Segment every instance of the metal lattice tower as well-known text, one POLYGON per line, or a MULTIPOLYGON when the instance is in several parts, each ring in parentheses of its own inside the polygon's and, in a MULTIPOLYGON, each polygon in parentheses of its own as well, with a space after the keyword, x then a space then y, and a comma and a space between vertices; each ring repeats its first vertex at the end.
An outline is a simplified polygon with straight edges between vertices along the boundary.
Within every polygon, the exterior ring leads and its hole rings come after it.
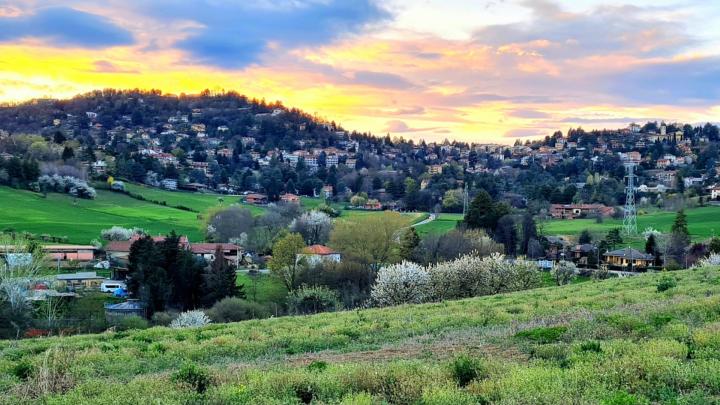
POLYGON ((624 164, 626 171, 627 182, 626 189, 626 198, 624 210, 623 227, 623 231, 625 235, 633 235, 637 234, 637 213, 635 201, 635 177, 634 170, 637 162, 632 161, 626 161, 624 164))

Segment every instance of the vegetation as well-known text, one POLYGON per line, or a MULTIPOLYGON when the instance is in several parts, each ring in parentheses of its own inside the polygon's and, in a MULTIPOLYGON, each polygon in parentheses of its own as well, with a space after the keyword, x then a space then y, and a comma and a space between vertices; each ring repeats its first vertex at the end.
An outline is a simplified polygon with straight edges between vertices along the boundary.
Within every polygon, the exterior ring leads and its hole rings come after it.
POLYGON ((34 339, 0 343, 0 403, 53 403, 94 404, 115 403, 120 396, 142 403, 296 403, 308 400, 325 403, 478 403, 523 404, 550 403, 712 403, 720 397, 717 324, 720 320, 720 274, 715 267, 675 272, 676 286, 660 293, 655 286, 665 276, 656 274, 531 290, 458 301, 242 322, 173 330, 164 327, 96 335, 34 339))

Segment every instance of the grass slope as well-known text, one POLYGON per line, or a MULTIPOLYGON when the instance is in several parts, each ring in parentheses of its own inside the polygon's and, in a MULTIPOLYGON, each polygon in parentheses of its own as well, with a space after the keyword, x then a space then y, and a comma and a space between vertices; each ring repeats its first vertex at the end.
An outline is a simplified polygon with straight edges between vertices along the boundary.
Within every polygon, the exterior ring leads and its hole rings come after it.
POLYGON ((463 220, 463 214, 445 213, 440 213, 435 220, 423 225, 417 226, 416 229, 420 235, 437 234, 444 234, 456 228, 458 222, 463 220))
POLYGON ((137 200, 122 194, 98 189, 96 200, 74 199, 67 195, 50 193, 45 197, 36 193, 4 187, 0 187, 0 229, 12 228, 19 231, 25 231, 38 234, 49 234, 55 236, 68 236, 70 243, 89 243, 92 239, 99 238, 100 231, 115 225, 130 227, 140 227, 154 234, 166 233, 172 230, 188 235, 192 240, 199 240, 202 236, 198 227, 197 213, 185 211, 137 200))
MULTIPOLYGON (((612 228, 622 228, 622 219, 608 219, 599 224, 592 219, 578 219, 574 220, 553 220, 541 224, 545 235, 578 235, 585 229, 589 229, 593 234, 603 235, 612 228)), ((710 206, 690 209, 686 210, 689 230, 693 241, 701 241, 720 233, 720 206, 710 206)), ((639 214, 637 220, 640 233, 646 228, 651 227, 665 233, 669 232, 676 216, 675 212, 658 211, 644 214, 639 214)))
POLYGON ((661 273, 448 302, 244 322, 180 330, 153 328, 148 330, 0 343, 0 403, 95 404, 142 403, 168 404, 199 403, 294 404, 298 403, 395 404, 567 404, 717 403, 720 397, 720 274, 716 268, 672 273, 678 285, 660 293, 657 288, 661 273), (201 392, 205 381, 210 384, 206 392, 201 392), (190 361, 201 368, 184 365, 190 361))

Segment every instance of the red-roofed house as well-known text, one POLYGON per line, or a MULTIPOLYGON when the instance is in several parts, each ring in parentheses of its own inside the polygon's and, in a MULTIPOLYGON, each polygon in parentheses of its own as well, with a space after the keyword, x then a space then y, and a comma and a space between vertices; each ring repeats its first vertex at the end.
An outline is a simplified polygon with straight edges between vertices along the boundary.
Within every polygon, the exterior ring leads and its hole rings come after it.
POLYGON ((281 201, 289 203, 300 203, 300 197, 294 194, 290 193, 285 193, 287 194, 282 194, 280 197, 281 201))
POLYGON ((341 262, 341 254, 326 246, 322 245, 312 245, 303 249, 301 253, 297 255, 296 260, 304 260, 309 266, 314 266, 323 262, 341 262))

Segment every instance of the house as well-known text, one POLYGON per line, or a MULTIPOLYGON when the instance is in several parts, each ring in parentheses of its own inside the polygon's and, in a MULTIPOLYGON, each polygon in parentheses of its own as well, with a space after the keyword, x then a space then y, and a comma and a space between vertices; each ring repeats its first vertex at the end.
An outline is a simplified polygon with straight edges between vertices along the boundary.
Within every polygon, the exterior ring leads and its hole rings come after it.
POLYGON ((129 299, 125 302, 116 304, 104 304, 106 319, 110 324, 114 324, 123 318, 133 316, 144 317, 146 316, 146 312, 144 304, 138 300, 134 299, 129 299))
MULTIPOLYGON (((110 241, 107 245, 105 249, 108 258, 121 261, 126 261, 129 255, 130 249, 133 243, 143 237, 139 235, 135 235, 126 241, 110 241)), ((179 236, 179 244, 183 247, 188 247, 190 243, 186 236, 179 236)), ((163 236, 156 236, 152 238, 155 243, 163 242, 166 238, 163 236)))
POLYGON ((90 262, 94 260, 95 247, 91 245, 46 245, 42 248, 50 260, 57 262, 90 262))
POLYGON ((546 257, 552 259, 559 260, 565 258, 565 251, 572 245, 564 237, 560 236, 546 236, 545 239, 547 243, 546 257))
POLYGON ((93 171, 98 175, 102 175, 106 173, 107 169, 107 164, 106 162, 102 160, 98 160, 98 161, 93 162, 91 166, 93 171))
POLYGON ((322 245, 312 245, 303 249, 301 253, 297 254, 296 259, 297 261, 304 260, 309 266, 314 266, 324 262, 333 262, 337 263, 341 261, 341 254, 326 246, 322 245))
POLYGON ((333 193, 333 186, 329 185, 326 185, 322 187, 321 193, 324 198, 328 199, 332 197, 333 193))
POLYGON ((290 193, 285 193, 287 194, 283 194, 280 196, 280 200, 287 203, 300 203, 300 197, 294 194, 290 193))
POLYGON ((208 262, 212 262, 216 260, 215 254, 218 247, 220 247, 223 254, 223 258, 228 265, 238 267, 243 254, 241 246, 229 243, 191 243, 188 247, 195 257, 201 258, 208 262))
POLYGON ((650 254, 646 254, 631 248, 625 248, 608 252, 604 254, 605 260, 608 265, 622 268, 628 270, 641 269, 645 269, 653 265, 654 256, 650 254))
POLYGON ((428 172, 432 175, 438 174, 442 174, 443 170, 443 165, 432 165, 428 166, 428 172))
POLYGON ((572 261, 582 266, 587 266, 591 261, 594 265, 597 260, 591 257, 593 253, 597 250, 596 246, 592 244, 587 243, 585 244, 578 244, 573 247, 570 251, 570 257, 572 261))
POLYGON ((245 202, 249 204, 259 205, 263 205, 268 203, 268 199, 267 195, 263 194, 255 193, 251 193, 253 194, 248 194, 245 199, 245 202))
POLYGON ((163 189, 170 190, 177 190, 177 180, 175 179, 165 178, 167 179, 163 179, 160 183, 160 185, 163 189))
POLYGON ((98 276, 96 272, 76 272, 78 273, 62 274, 57 274, 56 279, 59 283, 64 283, 68 289, 72 290, 80 288, 80 289, 87 288, 87 289, 94 288, 98 289, 106 277, 98 276))
POLYGON ((610 217, 614 212, 614 207, 608 207, 602 204, 551 204, 551 216, 556 219, 575 219, 581 217, 592 215, 600 215, 604 217, 610 217))
POLYGON ((713 185, 715 186, 710 187, 711 199, 715 200, 716 199, 720 198, 720 185, 713 185))

